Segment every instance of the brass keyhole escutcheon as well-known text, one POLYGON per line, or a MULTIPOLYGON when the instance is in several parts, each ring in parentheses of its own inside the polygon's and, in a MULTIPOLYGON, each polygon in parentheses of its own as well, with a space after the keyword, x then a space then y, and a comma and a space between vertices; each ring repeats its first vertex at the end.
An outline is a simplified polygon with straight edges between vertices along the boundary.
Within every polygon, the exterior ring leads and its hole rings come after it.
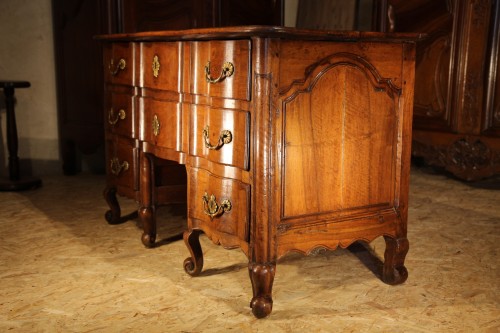
POLYGON ((158 55, 154 55, 153 60, 152 67, 153 73, 153 75, 156 79, 159 76, 160 64, 158 55))
POLYGON ((160 123, 157 115, 155 114, 153 118, 152 124, 153 132, 154 136, 158 136, 160 132, 160 123))

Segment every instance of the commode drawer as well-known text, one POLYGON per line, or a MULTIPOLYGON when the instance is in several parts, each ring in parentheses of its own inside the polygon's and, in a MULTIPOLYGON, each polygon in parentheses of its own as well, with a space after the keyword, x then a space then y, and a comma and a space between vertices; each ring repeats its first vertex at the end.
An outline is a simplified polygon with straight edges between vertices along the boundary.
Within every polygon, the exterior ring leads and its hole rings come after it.
POLYGON ((191 93, 214 97, 218 97, 234 99, 250 100, 250 78, 251 54, 251 44, 249 40, 230 40, 226 41, 215 41, 191 42, 191 60, 190 87, 191 93))
POLYGON ((134 85, 134 75, 135 59, 134 54, 135 44, 131 43, 114 43, 105 45, 103 50, 104 58, 103 57, 104 65, 104 80, 109 83, 129 85, 134 85))
POLYGON ((181 117, 181 104, 174 102, 156 100, 152 98, 140 97, 139 104, 142 111, 140 114, 141 131, 139 135, 140 140, 151 143, 158 147, 181 151, 182 141, 181 132, 182 134, 181 117))
MULTIPOLYGON (((188 186, 189 217, 201 222, 202 228, 208 233, 211 231, 237 237, 236 239, 248 241, 249 237, 250 188, 250 185, 235 180, 218 177, 204 170, 195 168, 190 168, 188 172, 189 177, 188 186)), ((233 244, 222 244, 226 246, 230 246, 233 244)))
POLYGON ((180 88, 181 67, 180 58, 181 42, 153 42, 149 43, 140 43, 140 63, 139 86, 151 88, 178 92, 180 88))
POLYGON ((106 140, 106 173, 109 181, 118 186, 124 186, 134 190, 138 190, 138 182, 136 178, 138 170, 139 148, 135 145, 137 141, 114 135, 109 135, 106 140))
POLYGON ((222 164, 234 166, 248 171, 249 163, 249 139, 250 117, 248 112, 242 111, 222 109, 213 109, 207 106, 192 105, 191 114, 189 154, 206 158, 211 161, 222 164))
POLYGON ((130 94, 113 92, 108 91, 106 94, 105 103, 104 121, 106 130, 110 133, 126 136, 132 138, 136 138, 135 128, 136 122, 133 98, 130 94))

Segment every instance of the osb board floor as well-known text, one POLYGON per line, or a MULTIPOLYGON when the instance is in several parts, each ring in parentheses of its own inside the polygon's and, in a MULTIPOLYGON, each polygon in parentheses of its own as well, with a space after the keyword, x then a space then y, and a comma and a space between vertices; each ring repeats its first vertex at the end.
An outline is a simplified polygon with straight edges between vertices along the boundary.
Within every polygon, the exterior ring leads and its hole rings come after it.
MULTIPOLYGON (((455 180, 413 169, 411 179, 409 230, 410 250, 406 262, 410 277, 403 286, 387 286, 377 278, 384 247, 381 239, 370 244, 370 252, 363 246, 319 253, 313 256, 290 255, 279 261, 274 286, 274 308, 270 318, 255 320, 249 308, 251 289, 245 256, 238 250, 224 250, 202 237, 205 259, 204 274, 193 279, 183 271, 182 262, 189 254, 182 240, 164 240, 182 231, 184 222, 182 206, 160 209, 159 235, 161 246, 145 250, 140 241, 141 231, 137 221, 109 226, 102 217, 107 208, 102 196, 104 177, 93 175, 45 178, 43 187, 32 192, 0 192, 0 332, 328 332, 498 332, 500 328, 500 312, 498 252, 500 241, 500 190, 474 188, 455 180)), ((125 212, 137 207, 131 200, 122 200, 125 212)))

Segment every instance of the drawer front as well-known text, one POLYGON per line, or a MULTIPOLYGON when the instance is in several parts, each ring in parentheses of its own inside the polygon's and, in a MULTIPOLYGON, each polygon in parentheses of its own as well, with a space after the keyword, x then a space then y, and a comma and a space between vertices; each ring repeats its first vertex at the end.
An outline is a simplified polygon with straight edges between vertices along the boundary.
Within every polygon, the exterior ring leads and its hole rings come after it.
POLYGON ((213 175, 207 171, 195 168, 190 168, 189 173, 189 183, 188 195, 189 209, 188 214, 190 218, 200 221, 203 229, 209 236, 213 236, 213 232, 224 234, 219 236, 224 246, 236 246, 241 243, 236 240, 248 242, 249 237, 250 185, 230 179, 218 177, 213 175))
POLYGON ((152 98, 140 97, 139 102, 141 111, 141 128, 140 139, 153 144, 159 147, 181 151, 182 142, 181 109, 180 103, 156 100, 152 98))
POLYGON ((131 138, 135 138, 135 117, 134 98, 130 95, 125 93, 109 92, 109 90, 106 94, 104 115, 105 117, 104 121, 106 130, 110 133, 126 136, 131 138))
POLYGON ((123 186, 134 190, 138 190, 137 180, 136 177, 138 169, 138 148, 134 140, 127 139, 116 135, 111 135, 107 137, 106 146, 106 168, 108 180, 118 186, 123 186))
POLYGON ((251 54, 250 41, 246 40, 239 40, 237 41, 214 41, 192 42, 191 47, 191 71, 190 75, 191 83, 190 85, 191 93, 214 97, 218 97, 234 99, 250 100, 250 76, 251 54))
POLYGON ((140 73, 139 86, 144 87, 173 91, 177 92, 180 88, 181 67, 180 60, 180 43, 173 42, 169 43, 165 42, 159 42, 157 43, 141 43, 140 46, 141 59, 140 64, 140 73))
POLYGON ((105 45, 103 53, 104 55, 104 76, 105 82, 128 85, 134 85, 134 70, 135 64, 134 49, 135 47, 133 43, 114 43, 105 45))
POLYGON ((204 157, 211 161, 222 164, 234 166, 248 171, 249 163, 249 139, 250 117, 249 112, 223 109, 214 109, 204 106, 193 105, 191 109, 190 140, 190 154, 196 156, 204 157))

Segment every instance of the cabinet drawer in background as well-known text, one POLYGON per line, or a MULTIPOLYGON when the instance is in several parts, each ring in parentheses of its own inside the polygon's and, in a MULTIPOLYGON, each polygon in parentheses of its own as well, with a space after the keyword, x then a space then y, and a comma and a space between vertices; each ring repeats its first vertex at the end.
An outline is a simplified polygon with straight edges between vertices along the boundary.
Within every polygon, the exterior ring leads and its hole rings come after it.
POLYGON ((106 130, 110 133, 123 135, 132 138, 136 137, 135 129, 136 122, 135 115, 134 98, 130 95, 131 94, 107 91, 106 93, 104 114, 105 118, 104 121, 106 130))
POLYGON ((248 112, 242 111, 223 109, 213 109, 207 106, 192 105, 191 110, 191 114, 189 155, 204 157, 213 162, 237 167, 248 171, 249 163, 249 139, 250 117, 248 112))
POLYGON ((108 135, 106 139, 106 172, 108 179, 108 181, 118 186, 123 186, 134 190, 138 190, 138 180, 136 176, 138 172, 138 168, 139 150, 137 146, 136 141, 115 135, 108 135))
POLYGON ((103 55, 104 69, 104 80, 109 83, 129 85, 134 85, 135 79, 134 69, 135 67, 135 56, 134 52, 135 48, 135 43, 115 43, 111 44, 104 45, 103 55))
POLYGON ((193 42, 190 44, 191 70, 189 77, 190 81, 190 93, 197 94, 213 97, 218 97, 245 100, 250 100, 250 84, 251 44, 249 40, 228 40, 226 41, 213 41, 193 42))
POLYGON ((181 42, 156 42, 154 43, 140 43, 140 65, 139 86, 144 87, 173 91, 177 92, 180 90, 181 64, 180 62, 181 42))
POLYGON ((218 177, 204 170, 195 168, 189 168, 188 197, 189 207, 188 216, 193 219, 198 220, 198 224, 212 239, 220 237, 221 244, 226 247, 241 246, 241 241, 249 242, 250 185, 235 180, 218 177), (214 236, 214 232, 219 234, 214 236))
POLYGON ((139 97, 140 113, 141 133, 139 134, 140 140, 148 142, 162 148, 172 149, 176 151, 181 151, 182 143, 181 104, 174 102, 157 100, 152 98, 144 97, 139 97))

